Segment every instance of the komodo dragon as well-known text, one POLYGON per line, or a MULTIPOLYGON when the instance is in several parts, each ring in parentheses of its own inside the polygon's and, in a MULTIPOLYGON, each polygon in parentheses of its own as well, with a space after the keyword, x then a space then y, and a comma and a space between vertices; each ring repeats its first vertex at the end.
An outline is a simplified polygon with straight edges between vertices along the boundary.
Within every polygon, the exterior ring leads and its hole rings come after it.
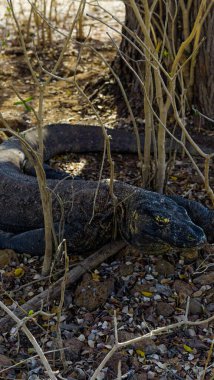
MULTIPOLYGON (((214 211, 210 210, 195 202, 191 202, 181 197, 170 198, 160 194, 129 185, 119 181, 114 182, 114 193, 117 198, 117 203, 115 207, 109 194, 109 184, 107 180, 101 181, 98 191, 93 216, 93 204, 98 182, 74 179, 66 180, 65 175, 46 166, 47 184, 52 193, 53 203, 53 218, 56 231, 58 231, 62 217, 64 222, 63 235, 67 239, 68 252, 85 253, 93 250, 113 239, 115 227, 118 238, 122 238, 133 246, 143 247, 145 242, 153 242, 182 248, 200 246, 206 242, 206 236, 211 243, 214 239, 213 227, 214 223, 214 211)), ((40 255, 44 253, 44 233, 43 216, 38 186, 36 177, 27 173, 23 170, 26 159, 24 152, 18 140, 12 137, 0 145, 0 249, 9 248, 34 255, 40 255)), ((45 161, 57 154, 68 152, 102 151, 103 147, 102 131, 100 127, 63 124, 55 124, 44 127, 45 161)), ((135 137, 129 131, 108 129, 108 134, 112 135, 111 144, 111 150, 115 152, 136 152, 135 137)), ((33 148, 37 147, 36 129, 32 128, 22 134, 33 148)))

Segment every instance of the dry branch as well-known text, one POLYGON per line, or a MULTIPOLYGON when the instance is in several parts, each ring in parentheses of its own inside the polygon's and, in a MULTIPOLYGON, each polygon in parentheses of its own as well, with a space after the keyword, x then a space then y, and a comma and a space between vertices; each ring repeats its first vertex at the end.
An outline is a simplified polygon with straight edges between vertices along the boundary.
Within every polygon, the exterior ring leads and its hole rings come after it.
MULTIPOLYGON (((106 245, 87 258, 74 268, 66 274, 66 288, 78 280, 83 274, 95 268, 107 259, 114 255, 123 249, 127 245, 122 241, 116 241, 106 245)), ((19 318, 25 318, 27 312, 32 309, 36 312, 36 309, 41 308, 41 305, 44 304, 47 298, 52 299, 60 296, 61 292, 61 286, 65 278, 63 277, 58 280, 51 286, 47 289, 22 305, 20 309, 16 311, 15 315, 19 318)), ((5 332, 14 325, 14 321, 7 316, 3 318, 2 317, 1 322, 0 331, 5 332)))
MULTIPOLYGON (((48 73, 48 78, 43 82, 34 69, 29 58, 26 45, 20 24, 13 6, 13 1, 9 0, 8 3, 14 21, 17 29, 21 48, 22 48, 25 62, 30 71, 32 77, 39 94, 39 103, 37 113, 34 109, 34 115, 36 116, 38 133, 38 152, 41 162, 43 162, 44 145, 43 140, 43 111, 45 91, 52 78, 51 74, 48 73)), ((46 186, 46 177, 44 171, 39 170, 37 161, 33 161, 39 185, 42 204, 44 217, 45 237, 45 253, 42 271, 43 275, 49 274, 50 270, 52 258, 52 249, 55 232, 53 231, 52 204, 51 195, 46 186)), ((72 36, 72 34, 79 17, 84 9, 86 1, 85 0, 81 0, 79 7, 72 23, 68 34, 64 43, 60 54, 51 72, 54 75, 62 62, 65 53, 72 36)), ((46 4, 44 3, 42 22, 42 38, 44 44, 45 42, 44 28, 46 17, 46 4)), ((41 17, 41 15, 33 4, 31 4, 33 12, 38 16, 41 17)), ((38 55, 35 53, 40 68, 41 64, 38 55)))
POLYGON ((28 338, 35 349, 37 353, 41 360, 41 361, 45 368, 49 376, 50 380, 57 380, 41 348, 37 342, 35 338, 29 330, 26 325, 21 323, 22 322, 8 307, 4 305, 2 301, 0 301, 0 307, 7 313, 9 318, 10 318, 16 323, 21 326, 22 331, 23 331, 28 338))
MULTIPOLYGON (((107 354, 104 358, 103 360, 95 371, 90 380, 96 380, 98 377, 101 371, 105 366, 108 361, 113 355, 117 350, 121 349, 130 345, 133 345, 147 338, 149 338, 165 333, 169 333, 169 331, 184 326, 196 326, 200 325, 207 324, 214 320, 214 315, 204 320, 192 321, 188 320, 186 316, 187 314, 187 310, 186 313, 184 317, 184 320, 179 322, 161 327, 155 329, 150 331, 150 332, 138 337, 127 341, 122 342, 118 342, 115 338, 115 343, 112 348, 107 354)), ((187 309, 188 311, 188 307, 187 305, 187 309)), ((114 317, 115 321, 116 317, 114 317)))

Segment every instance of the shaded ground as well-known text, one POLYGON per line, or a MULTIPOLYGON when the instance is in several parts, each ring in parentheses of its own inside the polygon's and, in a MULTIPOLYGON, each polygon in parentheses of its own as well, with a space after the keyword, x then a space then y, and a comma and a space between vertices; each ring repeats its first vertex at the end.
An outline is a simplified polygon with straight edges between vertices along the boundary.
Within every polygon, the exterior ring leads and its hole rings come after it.
MULTIPOLYGON (((119 255, 105 263, 91 273, 86 273, 82 280, 70 289, 66 290, 65 301, 60 320, 61 334, 66 358, 61 358, 58 349, 60 345, 57 335, 57 316, 48 318, 36 317, 37 323, 27 323, 44 351, 57 350, 47 356, 51 365, 59 379, 88 379, 112 346, 114 341, 113 312, 117 312, 119 336, 121 341, 146 333, 152 329, 180 321, 185 313, 187 297, 191 297, 189 314, 191 320, 204 319, 214 314, 214 294, 213 247, 208 247, 201 251, 169 252, 163 256, 158 252, 141 252, 127 247, 119 255)), ((213 325, 203 325, 172 330, 165 334, 128 347, 115 354, 107 364, 99 379, 115 379, 117 375, 118 361, 122 361, 122 373, 126 379, 140 380, 153 379, 212 379, 214 375, 212 346, 213 325)), ((36 123, 32 112, 26 112, 21 105, 13 105, 18 100, 11 86, 12 84, 23 98, 34 97, 30 104, 36 107, 38 103, 38 95, 16 39, 11 31, 10 37, 2 50, 0 61, 1 110, 10 125, 21 130, 36 123)), ((57 75, 69 78, 70 83, 60 80, 51 82, 46 91, 44 117, 44 123, 63 122, 96 124, 94 113, 77 89, 74 82, 74 73, 80 45, 76 42, 69 47, 57 75)), ((46 288, 59 277, 64 270, 63 259, 55 265, 53 278, 44 280, 40 276, 42 260, 2 250, 0 257, 1 279, 1 298, 6 305, 22 304, 46 288)), ((77 71, 76 80, 92 101, 106 125, 129 124, 129 119, 118 120, 117 106, 120 99, 115 97, 115 86, 108 74, 108 70, 90 48, 84 48, 77 71)), ((4 371, 9 366, 32 357, 35 353, 24 334, 14 335, 11 330, 0 336, 0 379, 25 379, 34 380, 47 378, 38 358, 33 358, 15 368, 4 371)), ((177 157, 175 166, 169 176, 167 184, 167 192, 183 194, 209 204, 203 186, 197 174, 186 158, 177 157)), ((77 155, 72 154, 52 160, 53 165, 85 178, 98 179, 101 160, 101 155, 77 155)), ((129 155, 114 155, 117 178, 137 185, 139 180, 139 167, 136 157, 129 155)), ((105 34, 104 27, 99 23, 99 28, 93 29, 93 34, 89 38, 88 43, 102 53, 110 63, 114 58, 115 52, 105 34)), ((47 46, 37 51, 45 69, 51 69, 61 49, 62 41, 58 39, 52 47, 47 46)), ((212 131, 200 131, 200 139, 203 144, 210 143, 212 131)), ((54 314, 58 311, 59 300, 52 300, 47 310, 54 314)), ((39 69, 33 50, 32 44, 29 44, 29 53, 35 69, 39 69)), ((70 257, 70 266, 74 265, 80 258, 70 257)), ((104 177, 109 176, 107 164, 103 173, 104 177)), ((143 121, 138 119, 138 124, 142 129, 143 121)), ((88 19, 87 23, 93 26, 94 21, 88 19)), ((105 21, 112 22, 106 14, 105 21)), ((123 14, 122 9, 119 14, 122 20, 123 14)), ((118 16, 119 4, 115 10, 118 16)), ((120 39, 114 35, 118 44, 120 39)))

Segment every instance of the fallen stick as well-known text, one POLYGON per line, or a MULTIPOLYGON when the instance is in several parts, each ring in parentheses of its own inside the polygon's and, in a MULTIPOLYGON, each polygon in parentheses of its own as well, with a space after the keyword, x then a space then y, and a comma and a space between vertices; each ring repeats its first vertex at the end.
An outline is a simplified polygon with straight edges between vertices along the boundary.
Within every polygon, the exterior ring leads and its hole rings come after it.
MULTIPOLYGON (((50 380, 57 380, 57 379, 52 370, 50 365, 45 356, 43 351, 35 338, 29 330, 25 324, 22 324, 21 328, 31 343, 38 355, 49 376, 50 380)), ((12 320, 19 325, 21 325, 21 322, 19 318, 5 305, 0 301, 0 306, 8 315, 12 320)))
MULTIPOLYGON (((67 273, 66 278, 66 288, 72 284, 78 280, 83 274, 95 268, 107 259, 114 255, 123 249, 126 245, 126 243, 122 241, 117 241, 110 243, 101 248, 93 254, 88 257, 78 265, 67 273)), ((58 280, 52 285, 42 292, 35 296, 24 304, 17 310, 12 311, 18 318, 22 318, 26 317, 31 309, 35 312, 44 304, 46 299, 52 299, 60 296, 61 290, 61 285, 64 280, 65 282, 64 276, 58 280)), ((8 316, 6 316, 1 319, 0 324, 0 333, 6 332, 16 323, 8 316)))

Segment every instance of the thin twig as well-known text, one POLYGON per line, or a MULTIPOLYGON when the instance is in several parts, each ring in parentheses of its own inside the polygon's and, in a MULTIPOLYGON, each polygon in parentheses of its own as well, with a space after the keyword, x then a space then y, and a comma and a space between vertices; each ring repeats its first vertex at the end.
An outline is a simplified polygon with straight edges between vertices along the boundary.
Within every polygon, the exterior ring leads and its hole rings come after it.
POLYGON ((147 338, 150 338, 164 333, 168 333, 170 329, 171 330, 182 327, 183 326, 196 326, 204 324, 207 324, 214 320, 214 315, 212 315, 212 316, 204 320, 198 321, 191 321, 187 320, 184 316, 184 320, 179 322, 152 330, 148 333, 136 338, 126 341, 115 344, 105 357, 98 367, 95 371, 90 380, 96 380, 101 371, 105 366, 108 361, 118 349, 121 349, 130 345, 133 345, 147 338))
POLYGON ((25 324, 22 324, 22 321, 1 301, 0 302, 0 306, 8 315, 11 318, 17 323, 15 324, 21 325, 21 329, 25 334, 30 341, 33 346, 38 354, 40 358, 43 365, 48 373, 49 376, 51 380, 57 380, 41 348, 37 342, 35 338, 29 330, 25 324))

